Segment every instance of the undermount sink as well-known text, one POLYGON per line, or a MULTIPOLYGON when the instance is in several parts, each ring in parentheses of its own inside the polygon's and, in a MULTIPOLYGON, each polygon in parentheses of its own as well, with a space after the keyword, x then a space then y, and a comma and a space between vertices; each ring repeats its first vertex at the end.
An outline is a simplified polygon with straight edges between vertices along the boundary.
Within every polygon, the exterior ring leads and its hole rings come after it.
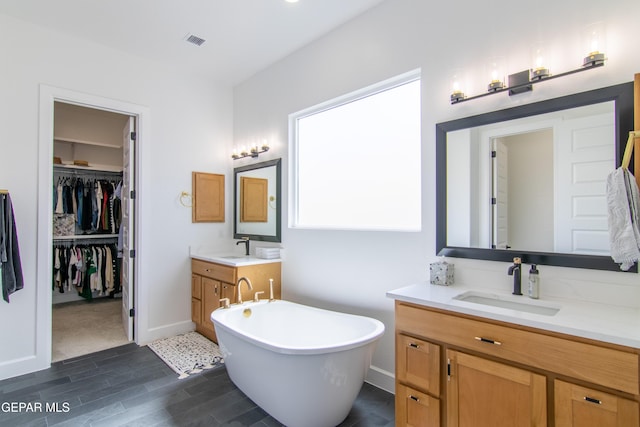
POLYGON ((472 291, 467 291, 453 298, 456 300, 472 303, 524 312, 549 316, 553 316, 559 312, 560 307, 532 300, 528 301, 515 301, 516 298, 527 298, 524 296, 502 296, 494 294, 483 293, 472 291))

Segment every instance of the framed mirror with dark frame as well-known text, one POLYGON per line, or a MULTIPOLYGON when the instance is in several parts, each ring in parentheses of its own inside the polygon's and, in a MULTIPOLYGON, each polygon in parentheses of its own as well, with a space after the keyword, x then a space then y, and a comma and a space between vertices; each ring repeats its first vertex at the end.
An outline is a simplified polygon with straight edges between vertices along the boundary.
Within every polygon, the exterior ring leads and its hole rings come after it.
MULTIPOLYGON (((454 208, 447 209, 458 183, 453 183, 447 169, 452 169, 450 161, 456 161, 457 152, 448 145, 448 139, 452 139, 457 132, 469 130, 473 132, 481 127, 498 125, 503 122, 518 123, 520 119, 560 112, 566 118, 582 107, 599 108, 597 104, 612 104, 613 108, 611 123, 613 134, 611 160, 607 165, 608 171, 612 171, 620 165, 629 131, 633 130, 633 82, 616 85, 511 108, 440 123, 436 124, 436 251, 437 255, 464 258, 510 262, 516 257, 521 257, 523 263, 616 271, 621 271, 618 265, 605 252, 577 253, 552 247, 540 249, 523 246, 511 247, 507 244, 500 247, 495 236, 489 237, 480 244, 462 244, 448 235, 447 230, 452 230, 450 222, 454 220, 454 208)), ((485 231, 491 228, 497 228, 496 223, 486 223, 493 214, 481 214, 486 217, 484 222, 475 227, 485 229, 484 233, 496 235, 494 231, 485 231)), ((601 218, 604 211, 606 218, 606 205, 601 205, 604 197, 599 195, 597 209, 601 218)), ((479 170, 490 169, 486 173, 494 175, 486 181, 494 181, 497 174, 491 170, 494 166, 480 166, 479 170)), ((608 236, 608 231, 598 230, 601 247, 608 236)), ((478 197, 477 192, 462 187, 459 191, 470 196, 478 197)), ((558 146, 561 142, 556 135, 553 143, 558 146)), ((471 151, 478 150, 477 146, 471 143, 471 151)), ((496 204, 493 196, 486 203, 496 204)), ((628 271, 637 272, 637 264, 628 271)), ((490 150, 485 155, 496 157, 490 150)), ((551 193, 556 193, 555 188, 550 188, 551 193)), ((495 191, 496 184, 492 182, 494 189, 488 191, 495 191)))
POLYGON ((281 159, 276 159, 234 168, 234 239, 247 238, 258 241, 281 242, 281 159))

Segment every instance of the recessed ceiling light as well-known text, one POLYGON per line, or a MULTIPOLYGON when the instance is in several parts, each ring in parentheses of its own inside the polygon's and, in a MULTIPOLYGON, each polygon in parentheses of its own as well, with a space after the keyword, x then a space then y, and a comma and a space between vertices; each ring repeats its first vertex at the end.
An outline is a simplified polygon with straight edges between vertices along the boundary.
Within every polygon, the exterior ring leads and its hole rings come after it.
POLYGON ((285 0, 286 2, 291 3, 296 3, 299 1, 297 0, 285 0))

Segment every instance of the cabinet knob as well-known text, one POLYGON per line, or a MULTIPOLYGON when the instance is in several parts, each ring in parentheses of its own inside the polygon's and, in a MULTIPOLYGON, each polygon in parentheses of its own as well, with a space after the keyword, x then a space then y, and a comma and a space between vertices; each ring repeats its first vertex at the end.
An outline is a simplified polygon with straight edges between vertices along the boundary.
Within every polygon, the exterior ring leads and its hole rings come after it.
POLYGON ((409 398, 417 402, 419 402, 419 398, 415 396, 411 395, 410 394, 409 398))
POLYGON ((419 345, 415 343, 410 343, 409 345, 410 347, 418 349, 419 347, 419 345))

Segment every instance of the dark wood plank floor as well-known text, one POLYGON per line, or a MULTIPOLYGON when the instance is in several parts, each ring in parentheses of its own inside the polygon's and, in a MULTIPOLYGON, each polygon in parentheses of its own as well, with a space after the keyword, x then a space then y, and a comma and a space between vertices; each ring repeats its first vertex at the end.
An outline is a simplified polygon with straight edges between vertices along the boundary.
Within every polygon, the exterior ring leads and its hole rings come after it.
MULTIPOLYGON (((101 426, 279 426, 280 424, 253 403, 231 382, 224 367, 212 369, 182 380, 149 349, 132 343, 123 346, 55 363, 49 369, 0 381, 0 426, 101 426)), ((394 395, 365 383, 347 419, 340 425, 344 427, 379 426, 394 426, 394 395)))

